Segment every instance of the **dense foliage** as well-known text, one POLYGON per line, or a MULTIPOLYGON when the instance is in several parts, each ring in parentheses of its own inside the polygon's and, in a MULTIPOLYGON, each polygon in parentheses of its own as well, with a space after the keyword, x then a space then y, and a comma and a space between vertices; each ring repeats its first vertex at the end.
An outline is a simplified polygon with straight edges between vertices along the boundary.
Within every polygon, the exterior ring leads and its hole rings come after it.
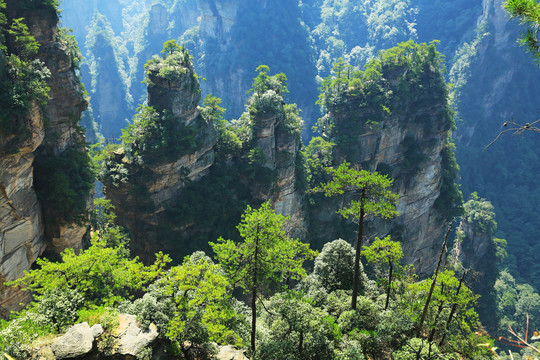
POLYGON ((0 114, 0 134, 4 140, 0 153, 16 153, 22 145, 32 137, 31 127, 32 117, 37 117, 41 108, 47 103, 50 90, 46 82, 51 73, 36 56, 40 45, 31 34, 23 18, 8 19, 5 14, 6 10, 6 5, 4 1, 0 1, 0 91, 2 95, 0 99, 0 106, 3 110, 0 114))
MULTIPOLYGON (((88 151, 80 140, 75 140, 69 148, 57 155, 53 154, 40 154, 34 161, 34 188, 43 207, 47 209, 45 217, 53 223, 80 223, 88 221, 88 207, 89 195, 94 188, 95 174, 93 163, 88 151)), ((76 133, 77 137, 82 136, 76 133)))
POLYGON ((288 278, 305 275, 305 270, 299 266, 303 259, 294 255, 298 251, 312 257, 313 253, 306 245, 289 239, 283 230, 284 218, 274 213, 267 203, 258 209, 247 208, 239 228, 246 240, 237 247, 222 239, 215 245, 220 266, 202 252, 192 254, 180 265, 166 269, 170 258, 159 253, 154 264, 145 267, 136 259, 128 259, 123 245, 107 246, 112 217, 108 204, 101 203, 102 210, 94 216, 100 228, 96 230, 91 247, 77 255, 71 250, 64 251, 61 262, 40 261, 41 268, 33 270, 11 284, 24 286, 35 292, 36 300, 27 310, 14 315, 13 321, 0 323, 0 337, 0 351, 23 358, 29 355, 31 341, 42 335, 59 333, 74 322, 102 323, 106 332, 99 339, 101 351, 110 351, 114 341, 114 330, 118 325, 118 310, 136 314, 142 327, 147 329, 151 323, 158 325, 160 337, 173 351, 187 355, 191 347, 212 353, 211 342, 244 344, 249 336, 248 309, 231 296, 232 284, 243 284, 248 288, 260 288, 252 305, 253 313, 260 313, 254 338, 257 350, 249 356, 255 359, 394 359, 407 359, 421 353, 427 358, 470 359, 491 358, 492 341, 477 332, 479 323, 473 308, 475 299, 470 290, 448 269, 439 275, 423 327, 419 329, 418 320, 432 280, 417 281, 400 263, 401 245, 388 239, 378 240, 364 250, 368 260, 373 261, 378 274, 387 279, 389 269, 385 264, 395 264, 394 276, 377 286, 362 270, 365 286, 364 295, 359 297, 357 310, 350 310, 351 281, 345 282, 333 269, 346 276, 353 273, 353 248, 342 240, 329 243, 315 261, 315 271, 299 283, 295 291, 290 290, 288 278), (258 260, 259 272, 247 272, 258 260), (348 256, 352 260, 344 263, 342 255, 348 256), (261 283, 251 281, 253 273, 261 283), (277 287, 267 287, 270 279, 277 287))

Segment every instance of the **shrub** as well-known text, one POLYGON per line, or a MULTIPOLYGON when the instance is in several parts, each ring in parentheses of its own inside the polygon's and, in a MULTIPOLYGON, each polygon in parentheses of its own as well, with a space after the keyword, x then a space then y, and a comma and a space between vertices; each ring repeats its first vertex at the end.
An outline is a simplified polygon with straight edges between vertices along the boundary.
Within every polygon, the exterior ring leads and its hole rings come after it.
POLYGON ((83 296, 77 290, 71 289, 66 289, 62 290, 58 289, 54 289, 41 296, 37 304, 37 313, 45 317, 49 323, 53 325, 56 331, 62 331, 67 326, 75 323, 78 317, 78 310, 82 307, 84 300, 83 296))

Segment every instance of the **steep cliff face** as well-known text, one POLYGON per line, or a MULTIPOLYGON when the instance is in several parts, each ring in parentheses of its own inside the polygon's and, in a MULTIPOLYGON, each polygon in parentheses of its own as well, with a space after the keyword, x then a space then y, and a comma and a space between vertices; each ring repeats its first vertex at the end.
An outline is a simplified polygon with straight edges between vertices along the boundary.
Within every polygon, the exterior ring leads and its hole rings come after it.
MULTIPOLYGON (((14 2, 7 2, 7 18, 24 17, 30 33, 41 44, 37 57, 50 72, 47 82, 50 89, 48 103, 43 107, 34 102, 30 111, 23 117, 22 121, 29 134, 16 148, 0 154, 0 316, 7 316, 9 310, 18 308, 20 303, 26 301, 28 295, 12 288, 6 289, 2 283, 18 278, 24 274, 47 247, 52 253, 57 253, 68 247, 81 248, 83 236, 86 232, 86 227, 69 223, 64 220, 47 216, 54 211, 36 195, 35 186, 41 182, 40 173, 35 171, 34 159, 37 163, 42 158, 48 156, 56 157, 73 147, 73 139, 82 139, 80 134, 76 132, 76 125, 81 113, 86 107, 86 102, 81 94, 79 81, 75 74, 72 60, 68 54, 66 46, 58 40, 56 26, 58 19, 54 10, 45 8, 22 12, 14 2)), ((0 148, 9 143, 14 136, 0 132, 0 148)), ((13 115, 13 121, 17 121, 18 115, 13 115)))
MULTIPOLYGON (((32 166, 34 158, 33 151, 40 145, 44 137, 42 113, 36 108, 28 120, 33 130, 31 139, 13 154, 0 156, 0 310, 0 317, 7 317, 10 310, 15 309, 23 302, 27 300, 28 295, 11 288, 7 288, 2 284, 6 281, 11 281, 23 275, 24 271, 30 269, 31 265, 44 250, 45 246, 44 235, 44 226, 36 194, 32 187, 33 183, 33 170, 32 166)), ((5 139, 0 138, 2 145, 5 139)))
POLYGON ((464 204, 464 213, 456 233, 456 238, 452 252, 452 261, 459 261, 460 267, 468 270, 467 282, 475 294, 479 294, 480 298, 476 307, 484 326, 491 332, 497 331, 497 318, 492 310, 497 308, 497 300, 493 290, 499 273, 497 264, 502 260, 497 257, 497 242, 502 240, 493 238, 497 227, 492 204, 484 199, 480 198, 473 192, 472 198, 464 204))
POLYGON ((231 124, 222 119, 218 103, 206 102, 202 108, 198 106, 201 98, 199 84, 187 52, 176 50, 165 58, 155 57, 147 67, 149 108, 141 112, 135 119, 121 147, 110 150, 103 176, 107 195, 117 207, 120 222, 129 228, 133 241, 132 250, 147 261, 154 252, 163 250, 178 259, 196 250, 208 250, 208 243, 220 236, 238 237, 235 228, 247 203, 255 206, 267 200, 271 201, 276 211, 302 221, 302 196, 298 186, 300 175, 296 172, 301 144, 300 133, 303 124, 296 106, 284 104, 281 92, 285 85, 283 80, 268 75, 265 69, 260 76, 260 88, 252 96, 242 117, 231 124))
POLYGON ((159 236, 159 229, 165 225, 169 225, 163 218, 163 212, 175 204, 187 182, 196 181, 205 174, 214 161, 214 146, 216 142, 216 134, 212 124, 204 120, 199 111, 200 92, 198 80, 187 53, 179 51, 165 59, 155 58, 147 69, 149 85, 148 90, 150 107, 135 117, 133 126, 129 129, 134 142, 130 143, 124 139, 123 146, 111 153, 103 179, 107 195, 117 207, 120 222, 130 230, 132 241, 132 251, 146 260, 150 259, 154 251, 169 248, 161 243, 170 239, 164 239, 159 236), (116 176, 120 172, 127 176, 119 181, 116 176))
POLYGON ((476 191, 483 197, 492 202, 498 217, 498 237, 507 238, 509 254, 521 259, 516 265, 521 276, 540 289, 540 281, 536 275, 540 268, 535 256, 540 248, 535 232, 540 224, 536 211, 540 196, 540 189, 536 178, 539 168, 537 159, 540 154, 537 134, 526 132, 520 136, 502 136, 485 150, 501 131, 509 128, 502 125, 507 121, 514 121, 521 124, 531 123, 540 117, 540 73, 532 58, 516 41, 521 31, 516 22, 508 20, 500 0, 484 0, 483 5, 483 14, 478 20, 482 25, 480 34, 459 57, 451 75, 461 74, 464 78, 455 77, 450 80, 457 84, 455 97, 457 101, 460 120, 456 131, 457 157, 460 166, 464 193, 469 194, 476 191))
MULTIPOLYGON (((366 71, 347 75, 345 71, 327 87, 324 97, 328 112, 321 123, 324 136, 334 144, 332 161, 335 166, 347 160, 365 169, 389 175, 394 180, 393 191, 399 194, 398 208, 399 216, 393 221, 370 221, 371 234, 381 237, 387 234, 402 242, 406 262, 414 265, 417 272, 422 275, 430 273, 436 264, 436 256, 443 238, 443 232, 456 205, 453 198, 460 195, 454 187, 445 188, 444 182, 452 182, 456 174, 443 175, 450 170, 444 164, 452 154, 448 152, 448 133, 452 123, 451 113, 448 107, 446 88, 434 46, 405 44, 381 54, 380 58, 367 65, 366 71), (457 192, 449 197, 451 191, 457 192)), ((311 222, 314 226, 311 233, 317 245, 339 237, 344 237, 342 226, 348 227, 334 213, 346 199, 332 199, 313 206, 311 222)), ((349 225, 349 239, 353 237, 349 225)))

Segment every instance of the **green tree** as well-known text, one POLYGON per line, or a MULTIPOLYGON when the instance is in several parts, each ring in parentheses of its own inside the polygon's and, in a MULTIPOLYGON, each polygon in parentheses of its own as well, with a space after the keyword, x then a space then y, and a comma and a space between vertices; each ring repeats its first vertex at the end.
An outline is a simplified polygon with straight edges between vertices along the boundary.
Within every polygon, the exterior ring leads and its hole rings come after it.
POLYGON ((299 279, 305 276, 306 272, 302 265, 305 260, 313 259, 316 254, 308 245, 288 236, 285 227, 288 218, 274 212, 269 202, 265 202, 259 209, 254 209, 248 206, 237 229, 244 241, 239 243, 221 238, 215 243, 210 243, 220 264, 228 275, 232 283, 242 288, 246 293, 251 295, 252 318, 251 335, 251 343, 252 351, 256 350, 255 343, 257 314, 256 307, 257 300, 265 286, 272 284, 280 286, 288 279, 299 279))
POLYGON ((263 312, 261 318, 268 334, 262 340, 257 350, 257 358, 272 360, 295 359, 303 360, 314 359, 322 359, 329 360, 334 359, 334 349, 339 343, 341 333, 338 325, 335 321, 324 309, 314 306, 313 302, 303 296, 303 294, 291 291, 277 294, 270 298, 266 306, 267 312, 263 312))
POLYGON ((202 252, 198 252, 185 258, 182 265, 171 268, 164 278, 164 282, 166 287, 165 294, 173 297, 175 306, 175 312, 168 325, 167 336, 176 346, 184 351, 183 342, 188 341, 194 344, 202 344, 212 341, 220 343, 232 343, 241 345, 241 340, 230 327, 236 316, 231 306, 230 283, 221 268, 202 252))
POLYGON ((325 244, 321 252, 315 260, 314 269, 314 273, 320 281, 322 285, 329 293, 336 290, 351 290, 353 286, 353 273, 355 254, 355 250, 349 243, 341 239, 339 239, 325 244))
POLYGON ((163 269, 170 260, 168 256, 158 253, 154 265, 146 266, 136 259, 128 259, 122 246, 112 247, 107 247, 105 240, 99 239, 96 234, 92 240, 92 245, 78 254, 72 249, 67 249, 61 254, 62 262, 53 262, 43 258, 36 261, 39 268, 26 272, 24 277, 18 279, 8 283, 9 286, 17 286, 33 292, 38 301, 45 295, 58 289, 63 290, 73 289, 78 291, 84 298, 85 306, 115 305, 125 299, 133 296, 140 291, 148 284, 163 274, 163 269))
POLYGON ((403 256, 401 245, 399 242, 391 241, 389 235, 383 239, 378 238, 369 246, 364 249, 362 253, 367 259, 369 263, 378 264, 379 273, 387 273, 388 280, 386 282, 383 278, 378 281, 386 287, 387 293, 385 307, 386 311, 388 308, 391 291, 395 286, 393 282, 394 270, 400 271, 400 260, 403 256))
POLYGON ((165 42, 163 46, 163 51, 162 49, 161 54, 163 54, 164 59, 165 58, 170 55, 171 55, 176 52, 183 51, 183 47, 182 47, 178 45, 176 40, 172 39, 174 40, 169 40, 165 42))
POLYGON ((351 218, 358 223, 358 229, 357 244, 355 260, 352 301, 352 309, 356 309, 356 305, 359 288, 360 270, 360 256, 362 247, 364 227, 364 220, 369 216, 375 216, 387 219, 398 215, 396 208, 398 196, 389 189, 394 181, 385 176, 373 172, 351 168, 349 163, 344 162, 337 169, 329 168, 326 171, 332 176, 332 180, 311 191, 323 191, 326 196, 334 196, 338 195, 351 194, 355 195, 356 199, 350 201, 349 205, 337 211, 342 216, 347 219, 351 218))
POLYGON ((540 42, 539 38, 540 24, 540 3, 535 0, 506 0, 503 5, 512 18, 516 18, 519 19, 520 23, 529 26, 525 32, 520 38, 519 42, 526 47, 528 51, 532 53, 539 66, 540 64, 540 42))

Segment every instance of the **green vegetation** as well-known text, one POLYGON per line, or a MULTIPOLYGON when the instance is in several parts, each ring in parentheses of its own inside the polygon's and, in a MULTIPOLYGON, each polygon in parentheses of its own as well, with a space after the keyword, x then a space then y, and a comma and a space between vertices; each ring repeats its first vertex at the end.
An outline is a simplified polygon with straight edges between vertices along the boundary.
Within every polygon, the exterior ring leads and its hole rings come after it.
POLYGON ((504 3, 504 7, 512 18, 518 18, 521 24, 525 24, 528 27, 524 34, 520 37, 519 41, 535 58, 540 66, 540 41, 538 37, 540 25, 540 4, 535 0, 506 0, 504 3))
POLYGON ((270 206, 270 202, 265 202, 260 209, 255 210, 248 206, 237 229, 245 242, 241 243, 219 238, 217 243, 211 243, 218 260, 233 283, 242 288, 246 293, 251 295, 252 322, 251 335, 251 348, 254 352, 256 348, 257 302, 263 290, 272 284, 281 285, 284 281, 299 280, 307 274, 302 266, 304 261, 313 259, 317 253, 309 249, 308 245, 289 238, 285 229, 287 218, 275 213, 270 206))
POLYGON ((363 170, 358 170, 350 167, 350 164, 344 162, 337 169, 329 168, 326 171, 332 176, 332 180, 311 191, 323 191, 326 196, 332 196, 348 194, 352 194, 356 197, 347 205, 336 211, 346 219, 352 218, 358 224, 357 243, 355 262, 352 301, 351 309, 356 310, 357 298, 361 288, 360 279, 360 256, 362 249, 364 232, 363 231, 365 218, 373 216, 379 217, 387 219, 397 215, 396 206, 398 198, 397 194, 392 193, 389 189, 392 185, 392 181, 386 177, 378 174, 363 170))
MULTIPOLYGON (((95 174, 92 161, 88 152, 81 141, 73 141, 70 147, 58 155, 44 153, 37 156, 34 162, 34 187, 43 208, 47 210, 45 216, 53 223, 83 223, 88 221, 87 204, 90 192, 94 189, 95 174)), ((73 136, 82 136, 77 133, 73 136)))
POLYGON ((404 272, 400 265, 400 261, 403 256, 403 254, 400 243, 390 241, 390 235, 383 239, 376 238, 374 242, 369 246, 361 251, 369 263, 376 264, 376 269, 379 275, 378 282, 379 285, 386 287, 387 291, 385 306, 384 310, 388 309, 391 292, 396 289, 395 279, 401 277, 404 272))
POLYGON ((392 0, 370 1, 359 4, 353 1, 343 0, 335 1, 325 0, 314 6, 312 11, 308 10, 309 1, 304 1, 304 14, 308 15, 311 11, 316 12, 317 20, 310 24, 318 52, 318 59, 316 64, 319 76, 324 77, 329 76, 332 66, 334 59, 343 58, 353 66, 362 66, 376 56, 378 50, 385 49, 399 42, 417 38, 415 14, 418 10, 411 5, 411 1, 405 0, 392 0))
POLYGON ((50 10, 58 11, 60 4, 59 0, 18 0, 16 3, 18 10, 24 11, 29 10, 33 10, 37 8, 44 8, 50 10))
MULTIPOLYGON (((375 130, 378 124, 399 114, 403 117, 402 109, 411 102, 416 109, 436 103, 441 105, 444 118, 444 125, 449 128, 454 127, 450 109, 447 104, 447 89, 443 75, 444 71, 442 56, 436 49, 436 41, 429 44, 415 44, 412 40, 387 50, 380 52, 378 57, 368 63, 363 71, 355 69, 341 59, 333 65, 332 75, 323 81, 318 103, 327 115, 318 121, 319 130, 334 141, 338 147, 345 149, 356 141, 357 137, 368 128, 375 130), (355 121, 344 121, 348 116, 354 114, 355 121), (424 87, 430 87, 430 92, 424 92, 424 87)), ((423 123, 426 129, 430 129, 429 120, 406 117, 399 122, 403 126, 412 121, 423 123)))
POLYGON ((442 169, 441 186, 439 198, 435 201, 435 207, 439 209, 444 215, 445 213, 450 219, 460 215, 463 213, 463 196, 459 185, 456 181, 459 175, 459 166, 456 160, 455 151, 455 146, 452 140, 450 131, 449 133, 442 151, 442 169))
MULTIPOLYGON (((356 310, 350 310, 355 250, 343 240, 330 242, 316 259, 314 272, 306 277, 303 261, 316 255, 307 245, 289 238, 284 227, 286 218, 275 214, 267 202, 258 209, 248 207, 237 229, 245 241, 236 243, 222 238, 213 244, 219 265, 200 251, 185 258, 182 264, 166 269, 170 258, 159 253, 154 264, 145 267, 136 259, 128 260, 124 244, 107 246, 114 216, 110 204, 101 200, 93 218, 96 225, 91 247, 77 255, 71 249, 62 253, 62 262, 40 261, 40 268, 30 271, 23 278, 11 283, 32 289, 36 300, 23 312, 15 314, 10 322, 0 322, 0 351, 19 358, 29 357, 30 343, 39 337, 60 332, 75 322, 87 321, 90 325, 101 323, 105 331, 98 343, 100 350, 110 354, 114 341, 114 330, 118 325, 118 312, 136 313, 140 326, 147 329, 152 322, 158 326, 160 340, 171 352, 187 356, 191 348, 200 349, 207 354, 212 353, 212 342, 244 346, 250 337, 252 342, 250 359, 369 359, 415 359, 418 353, 433 358, 491 359, 493 341, 478 332, 480 325, 474 309, 475 295, 448 269, 439 274, 424 322, 419 323, 420 313, 425 304, 431 279, 418 282, 400 263, 401 245, 388 239, 377 240, 364 251, 368 261, 375 263, 379 281, 378 285, 362 272, 365 293, 358 297, 356 310), (233 284, 252 294, 250 310, 232 296, 233 284), (301 279, 295 291, 291 290, 289 280, 301 279), (255 328, 250 330, 248 310, 255 328)), ((523 299, 524 304, 535 306, 533 301, 523 299)), ((529 306, 519 311, 535 310, 529 306)))
POLYGON ((41 116, 37 113, 47 102, 49 95, 49 88, 46 81, 50 75, 49 71, 37 57, 37 52, 40 45, 30 33, 23 18, 16 18, 9 21, 5 15, 6 7, 4 1, 0 1, 0 91, 2 95, 0 99, 0 107, 2 111, 0 115, 0 134, 4 140, 0 153, 17 153, 20 147, 32 138, 32 125, 33 117, 41 116))

